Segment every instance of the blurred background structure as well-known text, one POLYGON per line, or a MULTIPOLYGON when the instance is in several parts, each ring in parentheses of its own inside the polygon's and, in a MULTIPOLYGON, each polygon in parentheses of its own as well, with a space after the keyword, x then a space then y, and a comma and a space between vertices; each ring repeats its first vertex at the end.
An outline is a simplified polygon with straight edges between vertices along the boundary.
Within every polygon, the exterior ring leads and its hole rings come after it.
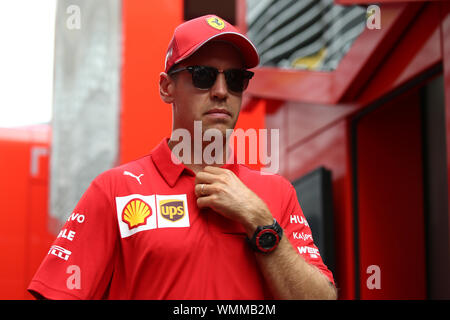
MULTIPOLYGON (((89 184, 97 174, 117 165, 120 115, 120 85, 122 38, 121 2, 117 0, 102 0, 98 1, 82 0, 75 2, 68 0, 58 0, 56 15, 54 77, 52 135, 50 189, 50 216, 65 221, 89 184)), ((61 228, 57 226, 55 232, 61 228)))
POLYGON ((347 6, 337 5, 331 0, 277 1, 273 0, 269 1, 249 0, 247 4, 246 20, 249 36, 257 47, 261 58, 261 64, 267 66, 326 71, 334 70, 350 47, 355 38, 366 28, 366 8, 362 6, 347 6))
POLYGON ((280 173, 293 183, 323 258, 334 274, 341 299, 450 299, 449 172, 450 128, 450 1, 378 0, 375 6, 368 0, 237 0, 223 1, 189 0, 164 1, 148 0, 56 0, 52 1, 6 0, 0 13, 0 32, 4 49, 0 56, 0 139, 0 299, 31 299, 26 288, 60 228, 93 178, 106 169, 148 154, 171 130, 171 108, 160 100, 158 87, 159 73, 163 70, 166 49, 175 27, 185 20, 213 12, 234 24, 255 42, 262 62, 248 88, 237 128, 280 129, 280 173))

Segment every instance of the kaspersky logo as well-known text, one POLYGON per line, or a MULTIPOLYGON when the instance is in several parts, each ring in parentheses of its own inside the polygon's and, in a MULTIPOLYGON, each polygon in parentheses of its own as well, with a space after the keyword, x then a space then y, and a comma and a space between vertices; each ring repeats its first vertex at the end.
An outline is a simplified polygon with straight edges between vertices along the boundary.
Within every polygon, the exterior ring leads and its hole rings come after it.
POLYGON ((162 217, 166 219, 174 222, 183 218, 184 214, 185 214, 184 203, 183 201, 170 199, 168 200, 161 200, 159 204, 159 206, 162 217))
POLYGON ((122 221, 128 224, 129 229, 132 229, 142 225, 145 225, 148 217, 152 215, 152 211, 149 205, 145 201, 136 198, 129 201, 125 207, 122 212, 122 221))

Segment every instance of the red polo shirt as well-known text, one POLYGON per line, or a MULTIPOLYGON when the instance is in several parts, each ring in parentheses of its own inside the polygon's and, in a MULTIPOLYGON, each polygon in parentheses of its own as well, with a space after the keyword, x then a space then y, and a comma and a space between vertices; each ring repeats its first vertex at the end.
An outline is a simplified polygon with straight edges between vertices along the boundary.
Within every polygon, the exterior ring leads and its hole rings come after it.
MULTIPOLYGON (((171 152, 165 139, 147 156, 103 173, 95 179, 82 197, 53 244, 30 284, 28 290, 51 299, 257 299, 272 298, 255 259, 255 255, 245 240, 246 234, 242 226, 211 210, 199 210, 194 192, 195 174, 183 165, 171 162, 171 152)), ((332 274, 323 263, 296 197, 295 190, 287 180, 278 175, 265 175, 238 164, 228 164, 223 167, 231 170, 266 203, 272 214, 284 229, 284 233, 298 253, 308 262, 316 266, 333 282, 332 274)))

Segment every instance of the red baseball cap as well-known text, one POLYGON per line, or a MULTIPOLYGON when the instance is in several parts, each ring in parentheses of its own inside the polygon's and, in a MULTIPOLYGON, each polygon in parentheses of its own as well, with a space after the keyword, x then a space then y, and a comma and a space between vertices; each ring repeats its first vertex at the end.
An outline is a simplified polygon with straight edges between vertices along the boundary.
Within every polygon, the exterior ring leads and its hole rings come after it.
POLYGON ((165 63, 165 72, 168 72, 173 65, 182 61, 190 56, 206 43, 212 40, 221 40, 229 42, 235 45, 242 53, 247 68, 251 68, 256 67, 259 63, 259 56, 257 51, 252 42, 232 25, 226 21, 214 15, 205 15, 185 22, 178 26, 175 30, 167 51, 165 63))

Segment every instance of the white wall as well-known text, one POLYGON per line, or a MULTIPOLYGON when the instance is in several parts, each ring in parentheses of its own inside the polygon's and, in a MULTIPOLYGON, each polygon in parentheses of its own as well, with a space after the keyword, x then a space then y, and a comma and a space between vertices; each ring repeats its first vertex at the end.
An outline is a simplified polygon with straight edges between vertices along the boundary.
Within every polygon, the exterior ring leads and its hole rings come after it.
POLYGON ((52 113, 53 62, 54 54, 56 0, 0 0, 0 127, 13 127, 50 122, 52 113))

